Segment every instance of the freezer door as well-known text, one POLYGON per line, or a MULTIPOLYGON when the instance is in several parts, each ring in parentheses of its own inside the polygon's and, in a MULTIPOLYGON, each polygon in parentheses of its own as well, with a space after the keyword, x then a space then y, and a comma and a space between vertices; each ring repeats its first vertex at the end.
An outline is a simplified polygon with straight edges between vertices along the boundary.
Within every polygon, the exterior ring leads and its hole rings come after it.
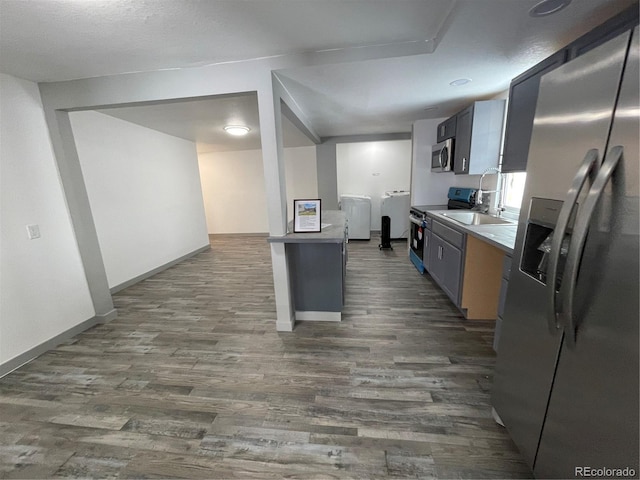
MULTIPOLYGON (((612 40, 544 76, 541 81, 527 166, 527 179, 514 252, 513 265, 505 307, 492 396, 493 405, 526 460, 533 468, 561 345, 562 333, 550 321, 550 287, 555 281, 536 274, 535 269, 545 270, 545 239, 554 231, 561 208, 572 203, 566 201, 568 189, 576 179, 576 173, 590 150, 597 149, 600 161, 606 146, 629 39, 627 35, 612 40)), ((583 202, 583 195, 578 195, 578 203, 583 202)), ((587 180, 585 190, 590 186, 587 180)))
MULTIPOLYGON (((623 146, 623 155, 603 193, 592 216, 576 283, 574 303, 574 318, 577 325, 574 347, 567 341, 573 332, 568 332, 562 348, 534 472, 540 478, 565 478, 584 477, 584 468, 634 469, 636 478, 640 470, 638 461, 639 443, 639 371, 638 367, 639 351, 639 229, 640 207, 639 203, 640 155, 638 150, 639 114, 639 63, 640 47, 636 28, 625 71, 608 149, 608 157, 615 146, 623 146)), ((603 476, 623 477, 630 475, 610 473, 603 476)))

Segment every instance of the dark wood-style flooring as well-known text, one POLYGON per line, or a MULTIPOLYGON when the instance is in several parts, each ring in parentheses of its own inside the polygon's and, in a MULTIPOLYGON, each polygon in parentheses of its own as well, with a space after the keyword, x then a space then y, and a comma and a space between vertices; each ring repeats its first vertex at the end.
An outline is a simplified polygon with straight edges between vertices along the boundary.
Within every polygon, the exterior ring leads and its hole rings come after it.
POLYGON ((394 243, 395 251, 379 251, 378 241, 350 242, 345 315, 342 323, 301 323, 293 333, 277 333, 269 248, 264 237, 214 237, 211 249, 115 295, 119 318, 89 330, 0 379, 0 478, 9 478, 351 478, 522 478, 531 476, 504 429, 493 423, 490 408, 490 393, 495 356, 491 346, 494 322, 466 321, 427 276, 420 276, 408 260, 405 243, 394 243))

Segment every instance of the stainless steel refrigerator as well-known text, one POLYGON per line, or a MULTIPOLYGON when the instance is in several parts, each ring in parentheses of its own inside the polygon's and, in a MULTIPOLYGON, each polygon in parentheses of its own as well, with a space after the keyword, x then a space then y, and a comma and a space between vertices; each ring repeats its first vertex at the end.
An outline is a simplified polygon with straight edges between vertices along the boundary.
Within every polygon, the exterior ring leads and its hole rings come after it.
POLYGON ((553 478, 638 476, 639 436, 639 205, 640 162, 639 149, 639 48, 637 27, 542 77, 527 165, 527 178, 513 259, 515 267, 511 271, 492 394, 493 406, 537 477, 553 478))

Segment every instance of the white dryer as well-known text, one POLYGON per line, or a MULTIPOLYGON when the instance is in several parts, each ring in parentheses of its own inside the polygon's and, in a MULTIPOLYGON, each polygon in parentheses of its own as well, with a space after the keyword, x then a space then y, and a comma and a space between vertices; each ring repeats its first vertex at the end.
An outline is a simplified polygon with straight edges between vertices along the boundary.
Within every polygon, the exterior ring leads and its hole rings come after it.
POLYGON ((341 195, 340 200, 340 209, 345 212, 346 217, 348 224, 348 235, 349 239, 357 239, 370 240, 371 236, 371 197, 364 195, 341 195))
POLYGON ((390 216, 390 239, 408 238, 409 234, 409 223, 410 195, 408 191, 390 191, 381 196, 381 216, 390 216))

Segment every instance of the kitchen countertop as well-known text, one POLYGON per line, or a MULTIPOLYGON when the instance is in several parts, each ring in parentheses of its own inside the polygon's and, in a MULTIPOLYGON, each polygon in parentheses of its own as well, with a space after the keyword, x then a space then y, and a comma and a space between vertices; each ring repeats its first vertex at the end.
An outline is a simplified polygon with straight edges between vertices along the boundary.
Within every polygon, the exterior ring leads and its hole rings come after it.
POLYGON ((293 233, 293 222, 289 222, 288 227, 288 233, 284 236, 271 236, 267 238, 268 242, 277 243, 343 243, 345 239, 345 234, 346 216, 343 211, 335 210, 322 211, 321 218, 321 222, 324 226, 320 232, 315 232, 293 233))
POLYGON ((443 205, 419 205, 413 206, 413 205, 410 207, 424 212, 434 210, 444 210, 448 209, 446 204, 443 205))
POLYGON ((495 225, 466 225, 442 215, 451 212, 450 210, 426 210, 428 216, 456 229, 465 233, 469 234, 498 248, 511 255, 513 254, 518 224, 517 221, 511 221, 514 223, 495 225))

